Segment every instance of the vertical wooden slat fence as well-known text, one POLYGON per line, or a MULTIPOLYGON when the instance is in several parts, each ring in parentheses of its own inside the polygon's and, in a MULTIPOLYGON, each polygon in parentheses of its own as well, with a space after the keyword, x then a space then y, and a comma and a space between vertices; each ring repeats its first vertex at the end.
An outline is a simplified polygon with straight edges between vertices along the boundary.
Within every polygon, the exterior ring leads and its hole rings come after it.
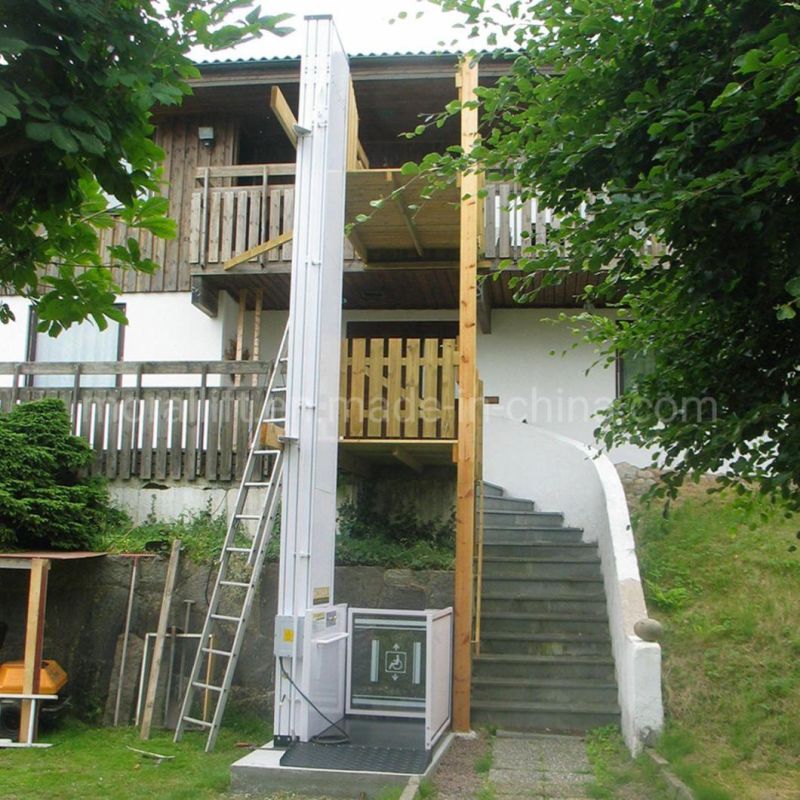
POLYGON ((340 434, 343 438, 392 439, 454 439, 456 430, 457 408, 455 393, 457 356, 456 339, 450 339, 352 338, 343 343, 341 378, 340 434))

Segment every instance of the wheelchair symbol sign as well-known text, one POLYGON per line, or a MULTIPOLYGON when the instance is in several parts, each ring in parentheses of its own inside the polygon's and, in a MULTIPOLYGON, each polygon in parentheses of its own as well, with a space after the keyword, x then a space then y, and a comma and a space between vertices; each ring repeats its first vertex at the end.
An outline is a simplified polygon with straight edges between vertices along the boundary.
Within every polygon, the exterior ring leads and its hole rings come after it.
POLYGON ((393 648, 385 653, 385 672, 391 674, 396 681, 398 676, 407 673, 407 652, 399 650, 399 645, 395 644, 393 648))

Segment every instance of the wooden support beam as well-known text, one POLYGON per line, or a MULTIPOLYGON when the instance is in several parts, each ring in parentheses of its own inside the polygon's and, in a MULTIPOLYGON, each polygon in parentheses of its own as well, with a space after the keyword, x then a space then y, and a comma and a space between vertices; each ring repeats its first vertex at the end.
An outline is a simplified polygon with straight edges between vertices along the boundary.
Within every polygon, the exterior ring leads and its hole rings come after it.
POLYGON ((392 456, 409 468, 418 473, 423 473, 423 467, 419 460, 414 455, 404 448, 394 448, 392 451, 392 456))
POLYGON ((216 318, 218 315, 218 289, 209 284, 202 275, 191 275, 191 303, 211 318, 216 318))
POLYGON ((272 86, 270 94, 270 108, 275 115, 277 120, 286 134, 292 144, 296 149, 297 143, 297 134, 295 127, 297 124, 297 120, 283 94, 278 86, 272 86))
MULTIPOLYGON (((476 440, 477 341, 478 175, 469 172, 462 175, 460 211, 460 290, 459 313, 459 401, 454 596, 453 707, 453 728, 457 731, 469 731, 471 726, 471 653, 473 602, 473 567, 475 524, 476 440)), ((473 101, 478 81, 477 65, 466 57, 460 64, 458 75, 461 102, 473 101)), ((468 153, 475 145, 478 133, 478 114, 476 108, 463 108, 461 112, 461 147, 468 153)))
POLYGON ((173 540, 166 576, 161 606, 150 668, 142 722, 141 735, 142 740, 149 739, 152 725, 157 691, 171 606, 177 575, 181 543, 179 539, 173 540))
MULTIPOLYGON (((50 563, 49 559, 33 558, 30 565, 29 586, 25 638, 22 694, 35 695, 40 693, 40 681, 47 592, 47 582, 50 563)), ((21 701, 21 711, 19 737, 19 743, 30 744, 36 739, 38 721, 32 717, 36 710, 36 703, 31 699, 21 701)))
POLYGON ((364 264, 368 264, 368 252, 354 226, 348 235, 348 238, 352 245, 357 256, 364 264))
MULTIPOLYGON (((398 207, 402 215, 405 224, 418 255, 424 258, 424 251, 415 222, 409 211, 401 191, 394 196, 394 201, 398 207)), ((387 180, 391 186, 391 190, 394 191, 402 187, 396 173, 392 172, 387 172, 387 180)))
POLYGON ((492 313, 491 296, 491 292, 485 280, 479 283, 477 290, 478 295, 477 300, 477 317, 481 333, 486 334, 491 334, 491 317, 492 313))
MULTIPOLYGON (((238 363, 243 360, 244 352, 244 338, 245 320, 248 298, 248 289, 241 289, 239 292, 238 303, 237 326, 235 349, 235 359, 238 363)), ((241 374, 234 374, 234 385, 239 386, 241 382, 241 374)), ((235 417, 234 422, 234 428, 237 421, 235 417)), ((234 442, 235 440, 235 431, 234 433, 234 442)))
POLYGON ((229 270, 241 264, 252 260, 261 255, 285 244, 293 239, 293 231, 286 231, 278 236, 252 247, 238 255, 233 257, 226 261, 223 265, 223 270, 229 270))

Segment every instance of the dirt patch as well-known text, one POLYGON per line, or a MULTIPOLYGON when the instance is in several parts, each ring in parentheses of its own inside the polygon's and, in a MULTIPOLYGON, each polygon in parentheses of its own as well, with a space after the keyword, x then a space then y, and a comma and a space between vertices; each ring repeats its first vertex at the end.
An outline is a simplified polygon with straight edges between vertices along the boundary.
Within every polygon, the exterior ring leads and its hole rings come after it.
POLYGON ((486 778, 486 772, 481 773, 476 770, 476 763, 485 758, 492 748, 487 733, 480 731, 474 738, 456 737, 442 760, 434 779, 434 784, 437 791, 437 800, 475 800, 486 778))

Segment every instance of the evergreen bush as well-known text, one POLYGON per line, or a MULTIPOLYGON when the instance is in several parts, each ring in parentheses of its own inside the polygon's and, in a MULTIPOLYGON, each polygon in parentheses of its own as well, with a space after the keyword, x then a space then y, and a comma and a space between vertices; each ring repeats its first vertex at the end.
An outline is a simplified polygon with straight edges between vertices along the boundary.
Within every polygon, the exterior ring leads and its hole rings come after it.
POLYGON ((104 479, 87 477, 84 471, 94 456, 87 442, 71 434, 69 418, 62 400, 45 399, 19 405, 0 416, 0 548, 73 550, 91 549, 107 526, 118 522, 119 513, 110 506, 108 491, 104 479))

